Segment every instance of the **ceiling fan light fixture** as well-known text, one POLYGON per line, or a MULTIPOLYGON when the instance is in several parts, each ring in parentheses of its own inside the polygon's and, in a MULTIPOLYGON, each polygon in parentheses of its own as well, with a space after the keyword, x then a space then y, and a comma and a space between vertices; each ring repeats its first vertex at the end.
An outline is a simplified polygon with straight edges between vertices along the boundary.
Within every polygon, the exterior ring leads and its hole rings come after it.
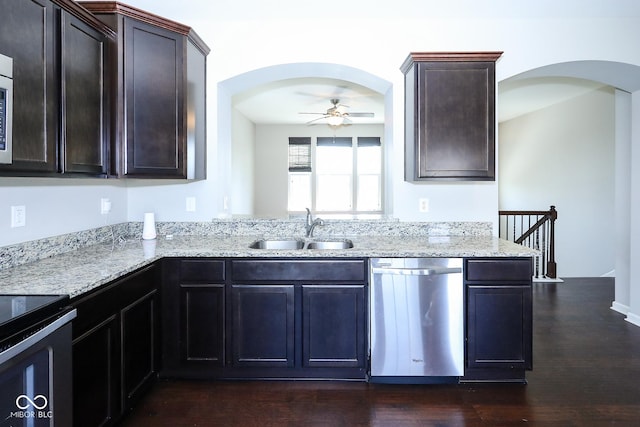
POLYGON ((341 116, 331 116, 327 118, 327 121, 330 126, 339 126, 343 124, 344 120, 345 119, 341 116))

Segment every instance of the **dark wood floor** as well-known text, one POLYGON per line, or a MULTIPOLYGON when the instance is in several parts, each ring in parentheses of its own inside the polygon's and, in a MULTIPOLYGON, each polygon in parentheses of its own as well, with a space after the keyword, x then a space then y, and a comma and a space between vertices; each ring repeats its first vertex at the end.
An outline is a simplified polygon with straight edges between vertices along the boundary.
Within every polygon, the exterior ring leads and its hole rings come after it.
POLYGON ((534 284, 534 369, 527 374, 528 385, 503 384, 425 385, 389 385, 342 382, 213 382, 161 381, 126 420, 124 426, 243 426, 329 426, 333 427, 350 426, 489 426, 494 427, 519 425, 540 426, 640 426, 640 328, 623 321, 625 317, 609 309, 614 296, 613 279, 566 279, 562 284, 534 284))

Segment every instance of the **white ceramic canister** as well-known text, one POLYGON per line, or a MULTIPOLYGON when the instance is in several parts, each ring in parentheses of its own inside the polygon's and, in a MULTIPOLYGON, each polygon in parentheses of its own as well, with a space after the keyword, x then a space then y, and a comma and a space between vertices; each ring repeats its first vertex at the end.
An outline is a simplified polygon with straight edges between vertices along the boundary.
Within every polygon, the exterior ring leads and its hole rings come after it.
POLYGON ((146 240, 155 239, 157 234, 156 233, 155 218, 153 212, 149 212, 144 214, 144 220, 143 227, 142 238, 146 240))

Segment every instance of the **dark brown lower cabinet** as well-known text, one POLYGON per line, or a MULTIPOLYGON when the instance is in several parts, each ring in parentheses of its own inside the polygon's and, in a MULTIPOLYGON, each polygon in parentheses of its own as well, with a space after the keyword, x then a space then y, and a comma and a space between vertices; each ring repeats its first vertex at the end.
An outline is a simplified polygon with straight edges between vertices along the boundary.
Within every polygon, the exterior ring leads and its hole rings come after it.
POLYGON ((118 353, 119 329, 116 315, 112 315, 81 335, 76 337, 73 342, 73 417, 75 426, 95 426, 110 425, 119 416, 121 409, 119 400, 120 378, 112 373, 120 371, 118 353))
POLYGON ((114 425, 154 381, 160 368, 160 349, 158 268, 154 265, 143 268, 96 290, 71 300, 79 315, 73 322, 73 391, 74 425, 84 427, 114 425))
POLYGON ((525 371, 532 369, 532 267, 530 258, 502 259, 474 259, 466 260, 465 280, 467 313, 466 324, 467 337, 466 348, 466 363, 464 380, 470 381, 481 380, 525 382, 525 371))
POLYGON ((163 261, 163 375, 169 377, 206 378, 328 378, 365 379, 367 366, 366 281, 366 259, 226 259, 168 258, 163 261))
POLYGON ((293 367, 295 363, 295 304, 294 285, 234 285, 230 286, 232 320, 230 337, 232 344, 231 364, 235 367, 249 366, 270 367, 293 367))
POLYGON ((147 388, 156 376, 159 368, 159 325, 158 318, 159 300, 158 289, 153 289, 142 297, 121 309, 120 314, 121 329, 122 385, 124 409, 129 408, 142 397, 147 388))
POLYGON ((181 354, 184 361, 197 362, 204 362, 214 366, 221 366, 224 360, 223 356, 224 324, 224 284, 196 285, 180 285, 180 301, 181 317, 180 321, 181 347, 181 354), (209 325, 205 329, 201 325, 209 325))
POLYGON ((310 367, 341 368, 339 367, 358 368, 366 365, 366 339, 365 335, 367 330, 365 311, 366 289, 364 285, 341 285, 302 285, 302 307, 303 319, 302 344, 303 366, 310 367))
POLYGON ((163 296, 162 318, 163 332, 163 375, 169 377, 192 378, 200 378, 204 376, 211 376, 210 372, 218 372, 225 364, 225 318, 226 302, 225 273, 226 263, 224 259, 195 258, 166 258, 162 260, 163 296))

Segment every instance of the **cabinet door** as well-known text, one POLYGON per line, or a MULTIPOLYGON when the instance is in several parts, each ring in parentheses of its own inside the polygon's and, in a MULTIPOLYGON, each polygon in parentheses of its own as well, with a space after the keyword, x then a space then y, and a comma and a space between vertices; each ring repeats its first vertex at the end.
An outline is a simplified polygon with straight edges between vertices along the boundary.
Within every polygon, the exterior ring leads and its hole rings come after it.
POLYGON ((105 119, 106 106, 105 101, 105 57, 106 41, 104 35, 65 12, 61 12, 61 64, 62 90, 61 103, 62 107, 61 142, 61 172, 88 173, 98 175, 107 174, 106 150, 108 136, 106 132, 105 119))
POLYGON ((418 63, 418 106, 418 150, 416 158, 418 178, 494 179, 495 174, 494 161, 494 69, 493 62, 462 62, 458 63, 418 63))
POLYGON ((9 165, 0 165, 0 172, 22 174, 56 172, 57 164, 57 148, 58 98, 54 42, 55 18, 53 4, 46 0, 17 1, 13 0, 0 0, 0 53, 13 58, 14 92, 13 119, 13 163, 9 165))
POLYGON ((405 181, 438 180, 495 180, 495 62, 502 52, 439 53, 418 52, 410 54, 401 68, 405 74, 405 181))
POLYGON ((119 366, 119 332, 117 316, 114 315, 82 335, 74 339, 72 351, 73 357, 73 415, 74 425, 78 427, 89 427, 110 425, 117 420, 120 414, 120 408, 119 391, 120 387, 119 366))
POLYGON ((125 19, 124 37, 125 65, 124 84, 125 88, 126 134, 126 153, 125 176, 157 176, 179 178, 185 178, 184 154, 186 141, 184 133, 184 95, 185 80, 183 68, 184 54, 184 36, 132 19, 125 19))
POLYGON ((180 288, 180 303, 181 309, 180 330, 181 364, 205 364, 215 366, 222 366, 224 362, 224 312, 225 308, 224 301, 224 284, 188 285, 182 284, 180 288))
POLYGON ((531 337, 532 319, 531 302, 531 286, 468 286, 467 301, 468 308, 467 327, 467 366, 471 368, 487 368, 530 369, 532 358, 531 337))
POLYGON ((155 378, 155 374, 158 370, 158 353, 156 349, 159 343, 158 306, 158 292, 154 290, 123 308, 120 313, 122 337, 121 353, 122 367, 122 391, 123 408, 130 408, 135 401, 137 401, 155 378))
POLYGON ((293 367, 295 362, 295 331, 294 308, 295 293, 293 285, 231 285, 232 316, 231 337, 232 343, 232 362, 234 366, 293 367))
POLYGON ((303 301, 302 311, 303 315, 302 350, 304 367, 366 367, 365 346, 366 327, 365 322, 365 285, 304 285, 302 289, 303 301))

